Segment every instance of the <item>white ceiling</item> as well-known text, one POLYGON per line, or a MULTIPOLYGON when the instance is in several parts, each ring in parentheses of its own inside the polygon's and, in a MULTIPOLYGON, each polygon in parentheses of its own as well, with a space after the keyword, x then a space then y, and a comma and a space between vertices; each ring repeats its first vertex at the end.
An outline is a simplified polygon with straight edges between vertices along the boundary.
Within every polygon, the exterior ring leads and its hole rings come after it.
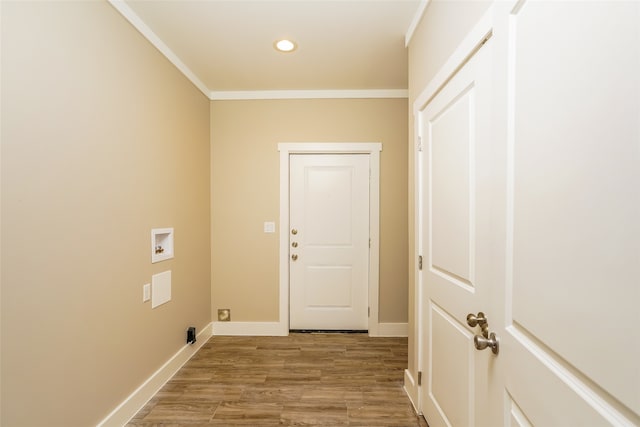
POLYGON ((407 56, 405 38, 421 7, 421 0, 168 0, 161 1, 139 0, 111 0, 112 4, 178 66, 207 96, 217 92, 240 91, 336 91, 407 90, 407 56), (298 49, 291 53, 280 53, 273 49, 273 42, 280 38, 290 38, 298 42, 298 49))

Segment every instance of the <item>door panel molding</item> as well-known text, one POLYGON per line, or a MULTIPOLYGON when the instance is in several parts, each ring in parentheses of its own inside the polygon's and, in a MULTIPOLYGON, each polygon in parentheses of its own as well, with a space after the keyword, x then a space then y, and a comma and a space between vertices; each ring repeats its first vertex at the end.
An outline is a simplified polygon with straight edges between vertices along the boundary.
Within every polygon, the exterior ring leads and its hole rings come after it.
POLYGON ((486 366, 492 361, 486 353, 478 353, 474 346, 474 336, 479 332, 467 320, 467 314, 488 310, 491 303, 489 295, 491 283, 484 265, 490 252, 488 241, 481 237, 489 235, 492 212, 486 192, 488 173, 487 153, 491 152, 491 135, 488 131, 490 122, 491 68, 492 41, 487 41, 483 48, 475 51, 417 115, 422 148, 418 155, 420 159, 420 234, 418 238, 422 254, 428 261, 428 268, 418 274, 421 283, 420 308, 424 313, 420 321, 421 345, 419 366, 426 377, 420 392, 420 407, 431 426, 462 425, 469 426, 488 425, 488 410, 486 390, 490 387, 486 366))
POLYGON ((636 190, 639 176, 637 166, 637 123, 630 117, 638 112, 638 82, 637 25, 640 7, 631 3, 621 3, 617 9, 597 2, 546 4, 521 0, 505 7, 501 14, 505 47, 499 53, 506 69, 505 110, 501 124, 505 129, 506 174, 505 313, 505 349, 524 366, 531 366, 541 371, 531 378, 545 382, 544 390, 561 395, 565 410, 553 419, 540 419, 541 408, 535 408, 535 397, 517 388, 523 372, 510 370, 506 386, 533 424, 584 424, 639 425, 640 413, 637 360, 640 347, 632 333, 638 293, 629 290, 640 270, 637 266, 638 204, 629 201, 636 190), (541 54, 552 61, 565 53, 570 42, 572 56, 547 67, 537 60, 541 54), (616 348, 615 362, 604 363, 598 352, 616 348), (590 20, 599 20, 595 31, 581 26, 590 20), (535 26, 544 20, 546 27, 542 37, 535 26), (570 297, 558 304, 558 289, 570 297), (548 230, 554 230, 547 239, 538 238, 548 230), (635 253, 635 260, 625 263, 625 259, 635 253), (592 173, 592 164, 598 164, 598 173, 592 173), (547 307, 542 317, 535 310, 547 307), (575 324, 567 320, 578 317, 581 321, 575 324), (560 419, 571 412, 575 418, 560 419), (593 336, 599 340, 596 348, 592 343, 593 336), (576 417, 585 414, 584 423, 576 417), (583 240, 586 229, 589 237, 583 240))
MULTIPOLYGON (((512 396, 520 396, 518 407, 525 408, 536 401, 535 392, 518 385, 528 382, 521 377, 533 378, 547 385, 547 389, 559 389, 563 397, 561 401, 565 407, 574 408, 573 413, 582 415, 584 420, 568 419, 560 419, 564 414, 557 411, 547 415, 556 417, 541 419, 539 415, 531 419, 532 425, 559 425, 564 423, 579 425, 601 425, 630 426, 635 425, 629 421, 633 416, 629 411, 619 405, 601 386, 590 380, 566 361, 562 359, 552 350, 515 322, 506 328, 507 334, 504 339, 506 346, 518 352, 517 357, 527 363, 529 370, 514 370, 512 375, 518 379, 507 382, 508 394, 512 396)), ((534 414, 549 412, 548 408, 538 407, 529 411, 534 414)))
POLYGON ((475 370, 473 342, 474 336, 466 327, 434 302, 429 301, 429 330, 430 348, 438 347, 441 351, 433 352, 428 364, 427 388, 430 401, 448 425, 467 426, 475 426, 474 395, 467 387, 467 383, 472 382, 475 375, 475 370))
POLYGON ((637 146, 630 141, 637 128, 629 112, 638 111, 638 103, 631 103, 638 93, 637 74, 638 55, 617 48, 637 33, 638 6, 621 5, 618 12, 607 4, 558 4, 551 9, 534 2, 517 2, 509 17, 508 85, 507 152, 507 220, 506 283, 509 296, 506 324, 529 333, 534 340, 545 344, 541 351, 579 375, 583 382, 604 396, 609 395, 640 414, 640 372, 637 368, 638 346, 636 341, 629 343, 627 325, 632 325, 638 296, 627 289, 640 270, 637 266, 638 205, 628 202, 637 189, 637 146), (594 355, 592 342, 583 335, 584 325, 588 325, 591 336, 598 337, 598 348, 615 348, 617 369, 611 369, 594 355), (563 55, 571 41, 573 58, 562 61, 562 67, 532 69, 531 65, 543 54, 552 59, 563 55), (580 307, 567 301, 558 309, 556 289, 580 301, 580 307), (601 18, 597 29, 585 31, 578 23, 601 18), (545 36, 541 38, 535 26, 542 21, 546 23, 545 36), (559 230, 545 239, 534 239, 550 230, 559 230), (533 307, 551 307, 539 317, 533 307), (562 268, 550 269, 553 261, 562 262, 562 268), (618 109, 616 114, 604 113, 611 105, 618 109), (586 229, 590 238, 578 246, 575 242, 583 240, 586 229), (580 323, 564 321, 580 315, 580 323), (598 173, 591 173, 594 164, 598 164, 598 173), (581 79, 575 79, 576 70, 581 71, 581 79), (628 258, 635 252, 635 261, 628 258))
POLYGON ((289 199, 290 154, 368 154, 370 158, 370 195, 369 199, 370 233, 371 242, 369 256, 369 283, 368 288, 370 313, 368 321, 369 336, 378 336, 379 330, 379 321, 378 317, 379 309, 379 223, 380 197, 379 193, 380 183, 380 152, 383 148, 381 143, 290 143, 278 143, 278 150, 280 154, 280 217, 279 284, 279 325, 280 335, 288 335, 289 331, 289 199))
MULTIPOLYGON (((637 289, 632 286, 640 274, 637 261, 639 235, 637 185, 640 180, 637 138, 640 85, 637 76, 640 65, 637 22, 640 6, 633 2, 616 3, 616 7, 600 2, 545 2, 517 0, 495 3, 413 105, 415 132, 416 257, 424 254, 429 268, 416 274, 415 328, 418 372, 406 372, 406 385, 422 411, 431 406, 432 390, 413 381, 416 373, 424 373, 429 386, 435 357, 428 355, 437 330, 452 335, 443 315, 433 317, 435 304, 464 327, 463 311, 448 302, 453 287, 432 286, 458 271, 430 259, 428 210, 430 177, 428 119, 434 119, 437 104, 482 52, 491 51, 488 132, 491 150, 476 150, 478 182, 477 209, 491 213, 490 222, 478 221, 478 240, 491 245, 490 250, 477 252, 478 289, 488 282, 491 298, 477 309, 485 310, 500 341, 500 355, 477 351, 476 385, 488 379, 486 392, 479 390, 473 398, 491 397, 475 407, 486 411, 474 419, 477 425, 531 425, 640 425, 640 412, 637 362, 640 348, 633 332, 637 289), (539 22, 546 22, 545 33, 539 33, 539 22), (434 115, 424 117, 422 111, 431 108, 434 115), (600 22, 596 29, 584 22, 600 22), (489 34, 491 41, 480 40, 489 34)), ((438 405, 427 421, 434 426, 452 423, 443 399, 436 394, 438 405)), ((460 347, 452 340, 449 349, 460 347)), ((447 376, 459 380, 458 372, 447 376)), ((462 357, 465 350, 450 360, 462 357)))
MULTIPOLYGON (((493 13, 491 9, 484 14, 458 46, 447 61, 414 101, 412 108, 414 119, 414 132, 415 140, 413 145, 414 151, 414 192, 413 196, 415 209, 414 222, 414 229, 417 237, 415 246, 414 259, 426 253, 426 244, 421 237, 425 231, 421 219, 424 214, 423 209, 423 182, 426 167, 423 163, 422 149, 426 149, 422 140, 422 134, 423 122, 421 112, 433 98, 437 96, 446 84, 483 45, 493 35, 493 13)), ((417 376, 418 372, 426 369, 422 362, 425 345, 423 326, 427 312, 424 306, 424 281, 423 276, 427 270, 417 272, 413 285, 415 290, 414 305, 414 322, 416 326, 413 331, 413 335, 416 345, 416 372, 405 371, 405 387, 412 402, 419 412, 424 411, 421 406, 423 391, 414 380, 417 376)), ((473 293, 472 287, 459 281, 451 283, 458 283, 461 288, 473 293)), ((438 270, 429 267, 434 274, 442 275, 438 270)))

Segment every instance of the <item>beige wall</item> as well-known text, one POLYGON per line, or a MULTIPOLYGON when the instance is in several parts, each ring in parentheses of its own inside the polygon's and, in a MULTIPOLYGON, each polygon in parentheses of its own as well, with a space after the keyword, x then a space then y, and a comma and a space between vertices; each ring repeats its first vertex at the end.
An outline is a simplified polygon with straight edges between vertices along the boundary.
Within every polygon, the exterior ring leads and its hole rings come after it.
POLYGON ((186 328, 192 324, 200 330, 210 322, 209 101, 106 2, 2 2, 2 181, 1 275, 2 295, 2 426, 87 426, 96 424, 184 345, 186 328), (142 285, 151 281, 151 275, 169 269, 173 272, 172 302, 155 309, 142 301, 142 285), (152 265, 150 261, 150 229, 174 226, 176 259, 152 265))
POLYGON ((474 25, 489 7, 492 1, 485 1, 431 0, 410 42, 408 54, 409 62, 409 156, 409 252, 410 256, 409 279, 409 371, 417 379, 418 363, 418 351, 416 347, 417 337, 417 331, 415 323, 415 257, 416 252, 415 221, 414 148, 416 144, 414 140, 414 120, 413 113, 414 103, 417 98, 437 73, 474 25))
POLYGON ((212 312, 215 316, 218 308, 231 308, 233 321, 273 322, 279 320, 278 247, 278 233, 263 234, 263 222, 270 221, 279 222, 279 155, 277 144, 281 142, 380 142, 384 145, 381 155, 380 322, 407 322, 407 140, 407 99, 347 100, 314 100, 213 101, 211 105, 212 205, 212 312))

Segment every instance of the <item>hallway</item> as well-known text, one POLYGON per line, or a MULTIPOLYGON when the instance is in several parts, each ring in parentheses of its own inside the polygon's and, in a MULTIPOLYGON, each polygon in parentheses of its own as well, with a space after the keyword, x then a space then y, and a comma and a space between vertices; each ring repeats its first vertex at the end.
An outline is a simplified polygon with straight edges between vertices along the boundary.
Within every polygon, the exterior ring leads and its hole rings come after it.
POLYGON ((286 337, 236 337, 214 336, 202 348, 129 423, 129 427, 160 425, 249 425, 253 426, 292 425, 422 427, 428 426, 421 417, 416 416, 410 403, 402 388, 403 372, 407 364, 407 338, 371 338, 364 334, 307 334, 293 333, 286 337))

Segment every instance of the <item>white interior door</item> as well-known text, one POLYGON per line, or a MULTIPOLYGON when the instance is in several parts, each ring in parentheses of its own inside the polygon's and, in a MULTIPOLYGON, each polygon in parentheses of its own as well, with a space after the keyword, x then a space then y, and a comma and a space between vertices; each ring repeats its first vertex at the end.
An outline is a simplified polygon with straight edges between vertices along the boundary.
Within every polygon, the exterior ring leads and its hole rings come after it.
POLYGON ((497 2, 488 28, 493 37, 454 74, 419 113, 424 149, 422 156, 423 173, 422 243, 426 264, 421 276, 423 282, 421 368, 424 373, 420 403, 430 426, 640 426, 640 342, 638 306, 640 299, 640 9, 640 2, 557 2, 531 1, 497 2), (476 349, 472 337, 480 331, 466 325, 465 314, 483 310, 499 345, 498 354, 476 349), (489 98, 482 97, 484 59, 488 57, 491 89, 489 98), (488 113, 491 122, 488 140, 480 127, 488 113))
POLYGON ((336 330, 367 330, 368 322, 369 215, 369 156, 364 154, 297 154, 290 157, 290 329, 336 330))
POLYGON ((487 189, 488 160, 491 149, 490 142, 491 53, 485 45, 463 67, 435 97, 421 109, 418 117, 422 142, 421 163, 424 169, 422 176, 422 245, 424 252, 422 279, 423 292, 421 328, 424 346, 421 363, 423 378, 420 405, 431 427, 483 425, 486 421, 486 410, 487 365, 492 354, 476 352, 473 342, 475 333, 480 331, 480 326, 472 327, 467 324, 467 314, 476 314, 487 310, 491 282, 486 269, 491 250, 490 244, 486 237, 490 230, 491 207, 487 189))
POLYGON ((505 367, 502 393, 494 398, 506 403, 503 415, 507 425, 571 426, 640 425, 640 99, 640 2, 612 2, 606 1, 556 2, 522 1, 500 5, 496 33, 503 35, 499 59, 504 65, 505 89, 495 97, 506 127, 506 238, 504 263, 497 257, 495 266, 506 273, 503 285, 497 284, 504 301, 504 330, 496 331, 502 340, 500 356, 505 367))

